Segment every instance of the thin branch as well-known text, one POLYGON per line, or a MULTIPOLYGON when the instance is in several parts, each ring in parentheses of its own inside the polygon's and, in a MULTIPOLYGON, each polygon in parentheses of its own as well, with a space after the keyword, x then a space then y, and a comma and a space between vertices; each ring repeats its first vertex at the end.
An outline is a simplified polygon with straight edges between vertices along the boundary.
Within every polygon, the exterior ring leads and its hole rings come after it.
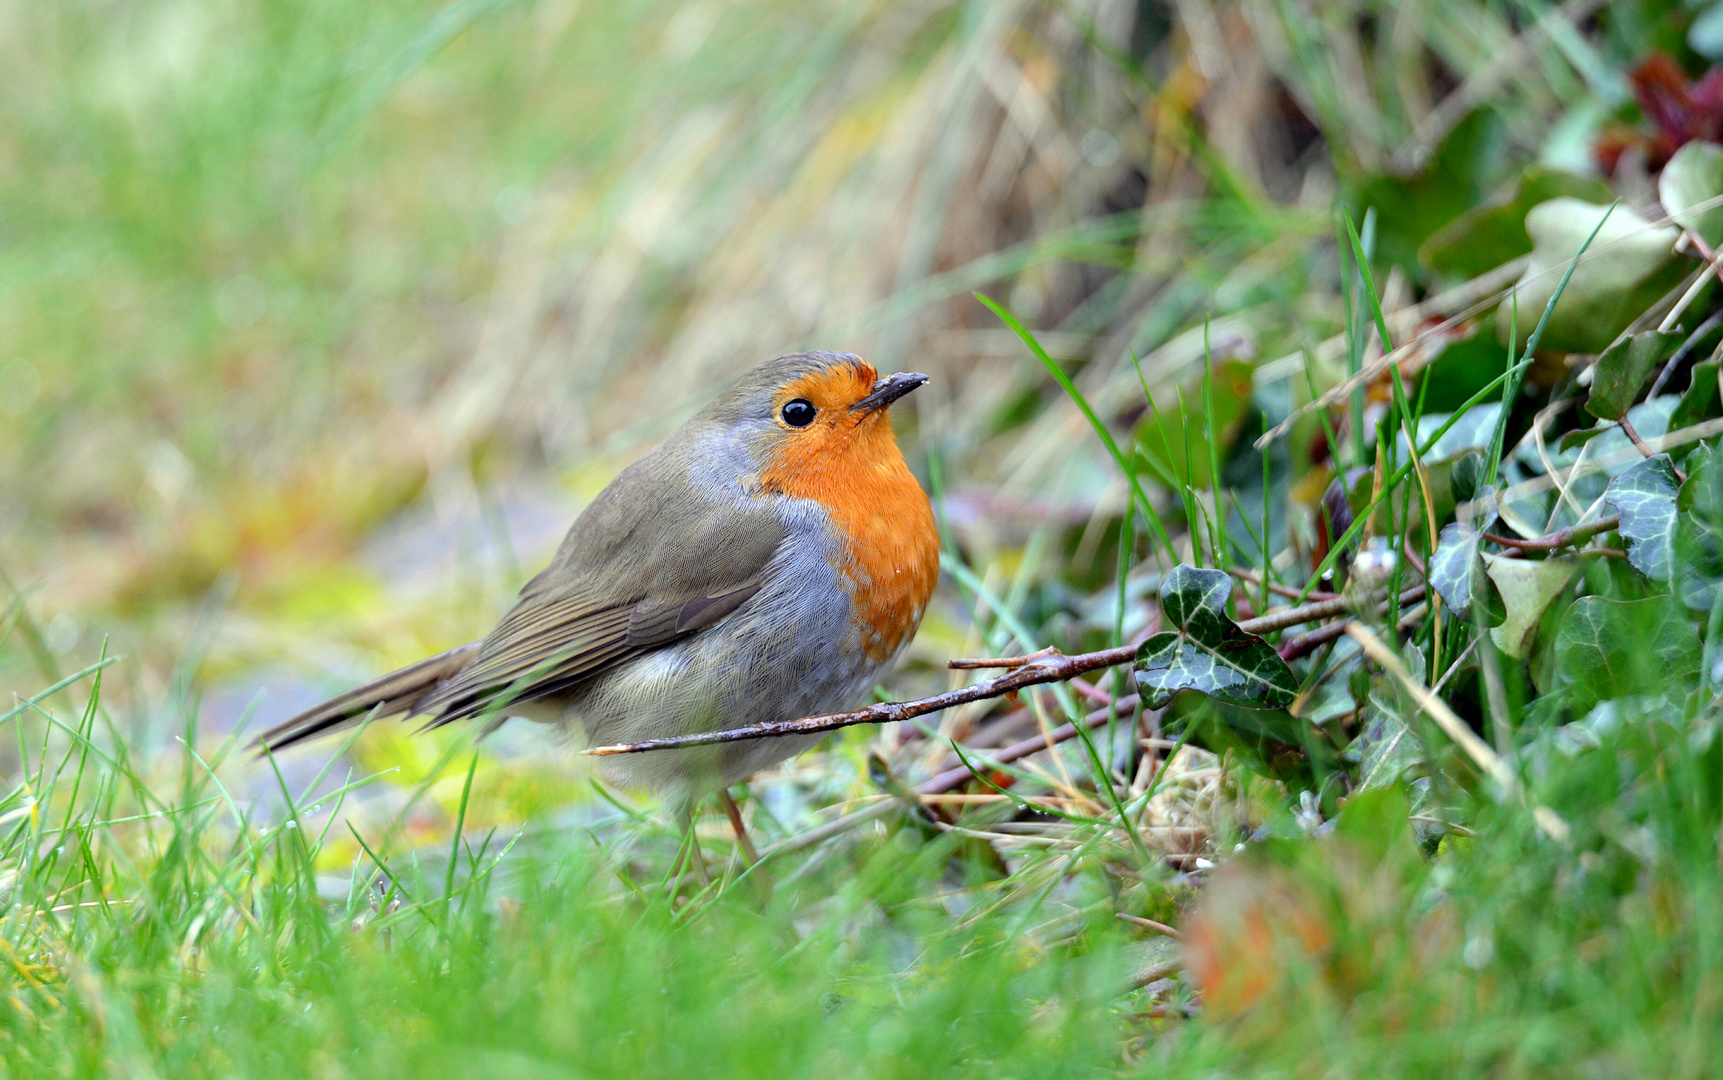
POLYGON ((605 756, 735 742, 758 738, 822 733, 850 726, 901 721, 970 702, 1002 696, 1026 687, 1065 680, 1093 671, 1133 661, 1136 654, 1136 646, 1124 647, 1076 656, 1046 655, 1017 666, 1004 675, 930 697, 906 702, 884 702, 859 710, 787 721, 764 722, 732 729, 645 740, 638 742, 591 748, 583 752, 588 755, 605 756))
POLYGON ((1342 597, 1308 604, 1298 607, 1270 612, 1256 618, 1239 622, 1239 627, 1246 632, 1258 636, 1310 622, 1314 622, 1348 613, 1350 602, 1342 597))
MULTIPOLYGON (((1656 452, 1650 448, 1637 432, 1627 416, 1623 415, 1616 423, 1633 445, 1646 458, 1654 457, 1656 452)), ((1684 481, 1685 477, 1681 476, 1677 470, 1678 477, 1684 481)))
MULTIPOLYGON (((1068 657, 1050 649, 1029 656, 953 661, 954 668, 1008 668, 1006 674, 951 691, 907 702, 883 702, 860 710, 785 721, 764 722, 731 729, 687 734, 591 748, 582 753, 595 757, 728 743, 753 739, 822 733, 856 725, 898 722, 974 701, 999 697, 1030 686, 1065 681, 1093 671, 1133 662, 1138 649, 1134 644, 1111 649, 1068 657)), ((1245 632, 1257 635, 1350 613, 1349 601, 1338 599, 1309 604, 1238 623, 1245 632)))
MULTIPOLYGON (((1230 569, 1230 573, 1252 585, 1262 588, 1262 579, 1260 574, 1247 568, 1235 566, 1230 569)), ((1301 592, 1297 589, 1272 580, 1267 587, 1270 592, 1283 597, 1295 600, 1301 599, 1301 592)), ((1338 594, 1313 589, 1308 598, 1319 600, 1329 600, 1338 598, 1338 594)))
MULTIPOLYGON (((973 751, 972 755, 983 765, 1006 765, 1067 741, 1077 735, 1078 727, 1068 722, 1045 735, 1038 735, 1003 748, 995 752, 973 751)), ((923 795, 943 794, 968 781, 973 775, 968 767, 960 764, 935 775, 916 789, 917 793, 923 795)), ((1092 730, 1108 722, 1109 709, 1102 708, 1083 717, 1082 726, 1092 730)), ((1114 707, 1116 715, 1127 713, 1138 704, 1138 695, 1131 695, 1118 700, 1114 707)))
MULTIPOLYGON (((1723 325, 1723 309, 1710 315, 1686 340, 1662 367, 1646 396, 1648 400, 1657 397, 1700 339, 1723 325)), ((1718 273, 1723 276, 1723 267, 1718 267, 1718 273)))
POLYGON ((998 658, 967 658, 953 659, 947 662, 948 669, 957 670, 970 670, 1017 669, 1058 653, 1057 647, 1049 646, 1035 652, 1014 657, 998 658))
POLYGON ((1289 639, 1277 650, 1282 660, 1289 662, 1304 657, 1323 645, 1336 640, 1344 634, 1345 628, 1352 620, 1346 619, 1328 624, 1318 629, 1289 639))
MULTIPOLYGON (((1331 623, 1311 632, 1292 638, 1281 645, 1278 651, 1282 659, 1289 662, 1307 655, 1316 649, 1345 635, 1346 628, 1353 620, 1347 619, 1331 623)), ((1407 609, 1412 605, 1417 604, 1427 596, 1426 586, 1421 584, 1408 589, 1401 594, 1400 606, 1404 612, 1397 627, 1403 631, 1421 618, 1423 613, 1422 607, 1407 609)), ((1386 605, 1381 605, 1378 610, 1381 614, 1386 615, 1386 605)))
MULTIPOLYGON (((850 830, 892 813, 901 806, 901 801, 888 797, 803 834, 786 839, 760 853, 759 863, 763 863, 778 856, 804 850, 850 830)), ((1045 736, 1039 735, 1008 746, 995 752, 977 751, 975 757, 984 765, 1005 765, 1063 743, 1076 736, 1078 727, 1066 723, 1045 736)), ((938 773, 914 789, 917 796, 932 796, 945 794, 969 781, 973 775, 967 767, 961 765, 938 773)), ((1092 730, 1107 723, 1110 710, 1100 708, 1083 719, 1083 725, 1092 730)), ((1132 695, 1118 700, 1116 707, 1120 713, 1135 708, 1138 696, 1132 695)))
POLYGON ((1575 546, 1594 535, 1615 530, 1619 525, 1619 516, 1612 515, 1588 524, 1575 526, 1536 539, 1528 540, 1503 536, 1488 532, 1484 534, 1485 539, 1500 545, 1525 551, 1553 551, 1564 547, 1575 546))
POLYGON ((1127 923, 1156 931, 1161 934, 1175 940, 1182 941, 1183 937, 1179 930, 1165 923, 1122 912, 1115 912, 1116 918, 1127 923))
POLYGON ((1711 250, 1708 244, 1695 230, 1684 230, 1687 239, 1699 253, 1719 282, 1723 285, 1723 262, 1719 262, 1723 256, 1723 252, 1715 252, 1711 250))

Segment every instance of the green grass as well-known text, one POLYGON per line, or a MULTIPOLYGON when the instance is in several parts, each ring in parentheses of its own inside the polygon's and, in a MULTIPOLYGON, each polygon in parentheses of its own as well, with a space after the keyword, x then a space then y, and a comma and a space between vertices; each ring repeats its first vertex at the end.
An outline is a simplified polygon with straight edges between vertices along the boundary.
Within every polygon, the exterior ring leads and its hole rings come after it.
MULTIPOLYGON (((1616 1075, 1658 1060, 1663 1076, 1709 1076, 1716 1067, 1723 929, 1717 836, 1723 817, 1723 747, 1714 713, 1688 718, 1665 702, 1627 703, 1617 726, 1583 748, 1548 738, 1534 750, 1534 792, 1574 826, 1571 846, 1549 842, 1520 804, 1477 804, 1431 858, 1414 843, 1401 795, 1355 800, 1321 839, 1276 816, 1273 840, 1233 867, 1235 875, 1279 884, 1281 900, 1243 913, 1243 924, 1300 909, 1331 938, 1322 950, 1231 954, 1258 966, 1273 990, 1259 1007, 1224 1021, 1153 1020, 1134 1011, 1128 981, 1145 956, 1109 914, 1107 872, 1085 859, 1065 882, 1070 916, 1026 926, 1020 904, 965 920, 947 877, 958 843, 905 827, 858 842, 837 865, 792 875, 768 902, 745 889, 677 906, 652 876, 653 856, 602 827, 531 839, 465 834, 452 868, 425 850, 354 859, 346 875, 315 871, 330 806, 300 807, 271 826, 248 821, 189 753, 171 790, 155 794, 138 774, 77 739, 61 754, 30 746, 33 775, 2 802, 7 999, 0 1026, 8 1075, 469 1075, 478 1070, 549 1076, 702 1075, 1119 1075, 1135 1055, 1152 1075, 1324 1070, 1337 1075, 1616 1075)), ((90 697, 77 731, 98 724, 93 675, 78 684, 90 697)))
POLYGON ((135 770, 87 743, 101 710, 92 675, 87 708, 60 756, 50 744, 26 748, 34 772, 3 800, 8 1006, 0 1020, 8 1075, 274 1075, 292 1072, 469 1075, 476 1070, 526 1070, 526 1075, 631 1075, 646 1067, 664 1075, 987 1075, 1004 1066, 1029 1076, 1095 1073, 1115 1059, 1118 1021, 1109 1009, 1131 975, 1120 932, 1104 911, 1065 920, 1058 956, 1040 955, 1000 917, 958 934, 937 894, 955 843, 902 829, 863 844, 841 873, 820 874, 763 906, 745 889, 689 906, 674 904, 654 874, 653 851, 628 851, 626 819, 534 839, 458 833, 454 861, 417 850, 375 863, 369 843, 343 876, 316 870, 340 800, 298 801, 272 825, 254 823, 188 749, 177 784, 159 795, 135 770))

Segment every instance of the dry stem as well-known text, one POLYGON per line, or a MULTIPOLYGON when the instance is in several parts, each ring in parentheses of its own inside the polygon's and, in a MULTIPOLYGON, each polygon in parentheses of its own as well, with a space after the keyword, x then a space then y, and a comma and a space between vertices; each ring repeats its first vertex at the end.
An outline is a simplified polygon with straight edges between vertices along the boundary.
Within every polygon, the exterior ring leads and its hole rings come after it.
POLYGON ((1526 551, 1549 551, 1575 545, 1594 535, 1616 529, 1619 524, 1619 516, 1612 515, 1588 524, 1576 526, 1539 538, 1528 540, 1503 536, 1488 532, 1484 534, 1485 539, 1500 545, 1526 551))
MULTIPOLYGON (((583 752, 596 757, 727 743, 752 739, 821 733, 855 725, 903 721, 974 701, 999 697, 1035 685, 1069 680, 1086 673, 1133 662, 1137 652, 1135 644, 1096 652, 1067 656, 1049 648, 1027 656, 982 660, 957 660, 950 665, 957 668, 1005 668, 1006 674, 962 688, 907 702, 884 702, 859 710, 787 721, 767 722, 711 732, 702 732, 592 748, 583 752)), ((1349 601, 1337 599, 1312 603, 1240 622, 1240 629, 1257 635, 1350 613, 1349 601)), ((1060 729, 1045 737, 1049 745, 1058 740, 1060 729)))

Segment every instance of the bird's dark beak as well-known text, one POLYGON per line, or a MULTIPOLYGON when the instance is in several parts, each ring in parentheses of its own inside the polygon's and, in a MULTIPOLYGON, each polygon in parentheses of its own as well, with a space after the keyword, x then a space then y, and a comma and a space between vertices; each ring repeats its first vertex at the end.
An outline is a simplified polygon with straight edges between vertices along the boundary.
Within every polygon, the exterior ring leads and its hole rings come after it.
POLYGON ((874 383, 870 393, 852 406, 852 412, 869 413, 885 408, 928 381, 930 377, 922 373, 904 372, 891 375, 874 383))

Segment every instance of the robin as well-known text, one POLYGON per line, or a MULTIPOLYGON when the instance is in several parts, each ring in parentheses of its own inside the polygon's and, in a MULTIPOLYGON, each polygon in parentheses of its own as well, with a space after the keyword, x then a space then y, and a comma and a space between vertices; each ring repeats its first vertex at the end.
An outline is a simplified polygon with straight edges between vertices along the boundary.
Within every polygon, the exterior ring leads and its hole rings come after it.
MULTIPOLYGON (((272 752, 373 716, 427 716, 429 728, 468 718, 484 720, 487 734, 511 715, 556 725, 593 745, 629 742, 832 712, 853 704, 912 639, 936 585, 939 542, 929 501, 904 462, 888 419, 890 405, 928 380, 922 373, 900 373, 881 379, 872 365, 845 352, 784 356, 754 368, 658 446, 622 471, 576 519, 549 565, 523 588, 516 604, 489 635, 399 670, 306 710, 261 735, 259 744, 272 752)), ((616 782, 645 785, 690 801, 797 753, 819 739, 814 735, 611 757, 602 766, 616 782)))

